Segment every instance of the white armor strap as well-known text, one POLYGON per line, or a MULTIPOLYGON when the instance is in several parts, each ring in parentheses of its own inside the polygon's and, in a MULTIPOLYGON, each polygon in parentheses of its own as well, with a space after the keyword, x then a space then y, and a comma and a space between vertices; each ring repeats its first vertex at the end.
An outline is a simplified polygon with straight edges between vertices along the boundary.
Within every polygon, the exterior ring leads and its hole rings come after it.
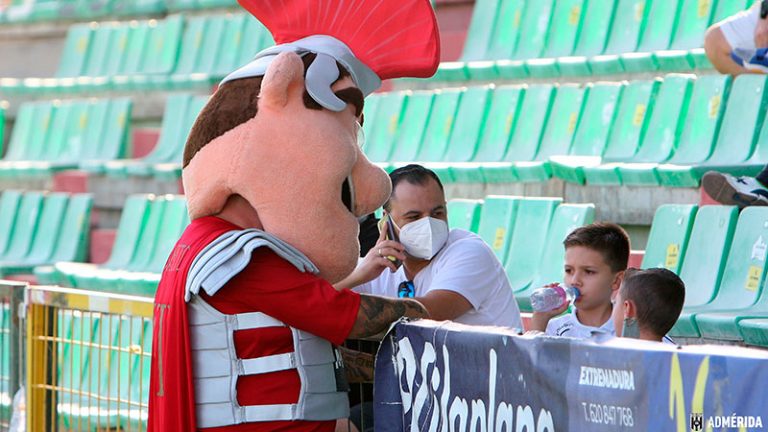
POLYGON ((272 327, 282 327, 286 326, 282 322, 263 313, 259 312, 255 312, 251 313, 247 313, 232 315, 234 318, 234 330, 245 330, 272 327))
POLYGON ((262 247, 267 247, 279 256, 292 264, 301 272, 319 273, 317 267, 304 255, 292 246, 270 234, 256 229, 227 231, 203 249, 195 258, 188 273, 185 294, 185 301, 189 302, 192 296, 199 294, 201 289, 212 296, 230 280, 244 269, 250 261, 252 252, 256 249, 262 247))
POLYGON ((296 362, 294 353, 285 353, 262 357, 239 360, 239 375, 249 375, 260 374, 285 370, 296 368, 296 362))

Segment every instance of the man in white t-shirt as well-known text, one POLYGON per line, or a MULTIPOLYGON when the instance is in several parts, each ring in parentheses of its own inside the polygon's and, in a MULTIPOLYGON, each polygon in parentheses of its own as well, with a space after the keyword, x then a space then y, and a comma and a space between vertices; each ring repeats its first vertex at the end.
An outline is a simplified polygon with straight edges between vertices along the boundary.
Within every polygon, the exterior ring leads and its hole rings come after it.
POLYGON ((749 9, 736 14, 712 25, 705 35, 704 46, 707 56, 715 68, 721 73, 736 75, 744 73, 768 73, 768 60, 766 56, 768 49, 768 1, 759 0, 749 9))
MULTIPOLYGON (((758 0, 753 6, 711 26, 706 33, 704 47, 708 58, 718 71, 724 74, 737 75, 747 73, 768 73, 768 0, 758 0)), ((737 177, 729 174, 715 171, 707 172, 702 179, 702 188, 716 201, 725 205, 735 205, 741 208, 749 206, 768 206, 768 165, 758 175, 754 177, 746 176, 737 177)))
POLYGON ((393 186, 392 195, 384 207, 393 234, 399 241, 386 238, 388 230, 384 225, 378 242, 360 262, 355 271, 347 278, 336 285, 337 289, 350 288, 358 292, 390 297, 413 297, 424 305, 433 320, 449 320, 472 325, 496 325, 522 329, 520 312, 503 268, 493 252, 478 235, 464 230, 448 228, 446 202, 442 184, 434 172, 419 165, 408 165, 390 173, 393 186))

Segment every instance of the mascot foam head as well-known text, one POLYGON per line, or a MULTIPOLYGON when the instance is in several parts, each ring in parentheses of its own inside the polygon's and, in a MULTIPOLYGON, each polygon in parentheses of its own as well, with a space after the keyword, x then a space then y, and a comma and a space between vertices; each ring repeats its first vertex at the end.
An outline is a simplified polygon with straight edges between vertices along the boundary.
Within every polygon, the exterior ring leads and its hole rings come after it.
POLYGON ((371 212, 383 204, 390 194, 391 185, 385 172, 368 161, 357 143, 364 97, 379 87, 382 79, 406 76, 425 77, 433 74, 439 61, 439 42, 434 14, 428 0, 281 0, 240 0, 241 4, 269 29, 278 45, 263 51, 250 63, 227 77, 200 114, 192 129, 185 148, 182 174, 191 219, 220 214, 236 196, 244 199, 255 213, 256 225, 242 228, 259 228, 284 240, 306 255, 320 270, 320 276, 333 283, 345 277, 354 267, 359 253, 357 217, 371 212))

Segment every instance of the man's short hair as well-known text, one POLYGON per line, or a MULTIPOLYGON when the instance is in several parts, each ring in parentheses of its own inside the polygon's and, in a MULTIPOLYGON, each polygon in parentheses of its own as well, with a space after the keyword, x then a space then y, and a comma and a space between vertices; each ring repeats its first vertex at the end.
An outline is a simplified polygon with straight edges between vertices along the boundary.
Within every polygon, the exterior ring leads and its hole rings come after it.
MULTIPOLYGON (((396 186, 401 182, 406 181, 411 184, 421 186, 426 185, 430 178, 436 181, 441 191, 445 191, 439 178, 434 171, 417 164, 410 164, 393 170, 389 175, 392 185, 392 195, 393 197, 396 186)), ((390 207, 390 200, 387 200, 383 207, 385 210, 389 211, 390 207)))
POLYGON ((683 281, 673 272, 664 268, 653 268, 642 270, 632 268, 626 271, 620 290, 621 299, 633 301, 636 307, 638 325, 645 328, 658 336, 665 336, 675 324, 682 310, 685 297, 685 286, 683 281))
POLYGON ((630 250, 630 246, 629 237, 624 229, 617 224, 604 222, 599 222, 577 228, 568 235, 563 242, 565 249, 575 246, 580 246, 588 248, 598 252, 602 254, 605 261, 610 267, 613 272, 623 271, 627 268, 630 250))

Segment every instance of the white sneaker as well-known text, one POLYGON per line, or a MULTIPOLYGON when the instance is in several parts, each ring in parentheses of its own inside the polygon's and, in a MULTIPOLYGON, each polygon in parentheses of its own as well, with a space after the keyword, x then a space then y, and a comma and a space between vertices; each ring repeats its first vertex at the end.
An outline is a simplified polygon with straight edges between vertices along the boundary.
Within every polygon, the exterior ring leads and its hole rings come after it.
POLYGON ((759 182, 753 177, 735 177, 729 174, 712 171, 708 171, 702 178, 702 186, 707 193, 715 200, 724 205, 735 205, 741 208, 749 206, 768 206, 768 189, 759 182))

